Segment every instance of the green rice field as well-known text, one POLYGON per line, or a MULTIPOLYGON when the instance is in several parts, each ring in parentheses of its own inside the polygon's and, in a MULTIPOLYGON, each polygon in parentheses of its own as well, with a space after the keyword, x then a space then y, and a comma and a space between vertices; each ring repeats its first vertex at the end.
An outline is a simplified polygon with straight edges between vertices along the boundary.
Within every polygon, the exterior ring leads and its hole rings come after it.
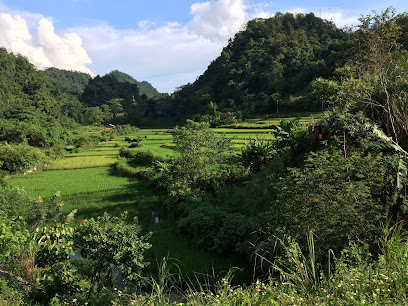
MULTIPOLYGON (((164 257, 176 258, 182 272, 190 275, 194 272, 214 275, 235 266, 242 266, 239 258, 228 258, 205 252, 191 246, 190 241, 177 232, 176 223, 167 213, 165 208, 166 194, 148 182, 138 180, 134 178, 119 177, 114 175, 112 165, 118 160, 120 147, 127 147, 131 144, 125 141, 126 137, 143 139, 142 146, 132 149, 136 151, 149 150, 160 156, 173 156, 177 154, 174 150, 171 129, 144 129, 131 135, 115 137, 112 141, 101 142, 92 150, 81 152, 74 152, 73 148, 68 148, 64 158, 56 161, 44 171, 7 177, 7 181, 10 185, 23 188, 33 197, 49 197, 59 191, 64 204, 62 213, 67 214, 74 209, 78 209, 75 222, 98 216, 106 212, 119 216, 124 211, 128 211, 130 217, 137 216, 144 232, 152 232, 151 242, 153 247, 149 252, 149 260, 154 263, 164 257)), ((250 140, 258 136, 265 139, 274 140, 270 128, 261 128, 275 124, 279 124, 279 119, 264 121, 245 122, 245 128, 233 127, 227 127, 216 128, 215 132, 232 139, 232 147, 238 151, 250 140)), ((90 127, 84 129, 83 133, 99 133, 101 130, 93 131, 90 127)), ((314 118, 308 117, 301 120, 306 123, 313 122, 314 118)))

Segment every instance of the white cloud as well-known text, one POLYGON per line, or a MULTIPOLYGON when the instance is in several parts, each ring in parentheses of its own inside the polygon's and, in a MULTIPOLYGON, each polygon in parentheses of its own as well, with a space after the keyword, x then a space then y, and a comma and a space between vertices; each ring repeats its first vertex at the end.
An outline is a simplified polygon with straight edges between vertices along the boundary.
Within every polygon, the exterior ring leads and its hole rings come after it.
POLYGON ((102 75, 114 69, 118 69, 131 75, 140 81, 146 80, 152 83, 159 91, 170 92, 179 86, 194 81, 197 76, 203 72, 211 61, 219 55, 224 43, 217 41, 212 41, 190 31, 185 26, 175 23, 171 23, 153 28, 141 28, 134 30, 123 30, 115 29, 107 25, 87 28, 75 28, 70 30, 80 34, 84 42, 84 46, 92 58, 95 64, 89 66, 102 75))
POLYGON ((321 18, 333 21, 336 25, 339 28, 356 26, 357 25, 361 23, 357 20, 362 16, 353 14, 356 12, 351 13, 351 12, 339 9, 325 9, 321 11, 321 18))
POLYGON ((216 39, 223 40, 227 39, 234 35, 239 29, 246 22, 248 13, 248 6, 244 0, 220 0, 211 2, 209 1, 196 3, 191 6, 191 12, 193 18, 188 27, 194 32, 212 40, 216 39))
POLYGON ((177 87, 194 81, 220 53, 230 37, 240 30, 247 20, 256 17, 265 17, 270 15, 263 11, 264 5, 249 5, 246 0, 219 0, 195 3, 191 7, 192 20, 184 24, 173 22, 159 25, 148 21, 140 21, 137 29, 116 29, 106 24, 89 27, 77 27, 69 30, 79 34, 84 42, 84 46, 95 63, 89 66, 100 75, 104 74, 114 69, 118 69, 131 75, 140 81, 146 80, 152 83, 161 92, 171 92, 177 87))
POLYGON ((76 33, 68 33, 61 37, 55 33, 53 24, 47 19, 44 18, 40 20, 37 30, 38 42, 43 49, 46 56, 50 61, 54 67, 62 69, 76 70, 93 74, 85 65, 93 63, 91 59, 88 55, 86 51, 82 46, 82 40, 76 33))
POLYGON ((28 16, 29 22, 20 15, 12 15, 8 13, 0 13, 0 46, 7 48, 9 51, 20 54, 27 57, 30 62, 40 69, 51 67, 80 71, 93 74, 86 65, 92 62, 86 51, 82 46, 82 39, 76 34, 72 33, 66 34, 62 37, 56 34, 52 22, 45 18, 41 18, 38 22, 34 22, 38 17, 38 15, 32 15, 28 16))
POLYGON ((265 17, 269 16, 263 9, 270 4, 265 3, 256 5, 250 4, 250 0, 212 0, 204 2, 197 2, 191 5, 191 20, 183 24, 175 22, 157 24, 148 20, 140 21, 135 29, 117 29, 108 24, 101 22, 96 22, 91 25, 55 32, 52 19, 28 12, 18 12, 10 10, 0 4, 0 11, 7 12, 0 22, 0 44, 14 52, 18 52, 28 57, 31 62, 40 68, 52 66, 59 68, 88 72, 93 71, 98 74, 102 75, 114 69, 118 69, 131 75, 140 81, 145 80, 150 82, 162 92, 171 92, 177 87, 194 81, 220 53, 230 37, 242 28, 247 20, 257 17, 265 17))
MULTIPOLYGON (((356 15, 350 11, 342 9, 322 8, 317 12, 313 12, 316 16, 326 20, 333 21, 338 28, 349 27, 355 26, 359 24, 358 18, 360 18, 360 15, 356 15)), ((303 8, 294 8, 287 11, 294 14, 306 14, 310 12, 310 10, 303 8)))

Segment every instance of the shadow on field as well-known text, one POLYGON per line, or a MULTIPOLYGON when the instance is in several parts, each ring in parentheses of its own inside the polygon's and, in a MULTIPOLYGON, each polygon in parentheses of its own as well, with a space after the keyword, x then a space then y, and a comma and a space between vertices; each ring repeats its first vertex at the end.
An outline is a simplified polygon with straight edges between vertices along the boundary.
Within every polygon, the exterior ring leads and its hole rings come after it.
POLYGON ((165 194, 161 191, 148 183, 139 181, 135 179, 129 179, 130 183, 120 189, 113 189, 100 191, 89 193, 77 193, 70 196, 66 197, 66 201, 72 205, 79 207, 76 220, 87 219, 99 216, 106 212, 110 214, 118 216, 126 210, 131 218, 137 216, 140 224, 143 228, 152 226, 152 212, 164 213, 163 203, 165 199, 165 194), (84 200, 88 203, 83 204, 84 200))

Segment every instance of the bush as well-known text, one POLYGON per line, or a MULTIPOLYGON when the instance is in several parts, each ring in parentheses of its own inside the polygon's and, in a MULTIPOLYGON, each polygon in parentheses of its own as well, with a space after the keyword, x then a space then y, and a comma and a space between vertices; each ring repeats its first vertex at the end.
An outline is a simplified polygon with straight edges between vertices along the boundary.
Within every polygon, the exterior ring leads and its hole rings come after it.
POLYGON ((260 170, 261 166, 269 162, 273 158, 274 154, 274 147, 272 143, 268 140, 262 139, 257 137, 253 140, 248 143, 247 142, 242 150, 241 155, 242 162, 245 166, 250 167, 251 171, 256 173, 260 170))
POLYGON ((303 167, 289 169, 289 173, 272 187, 276 190, 276 200, 272 202, 267 213, 270 233, 278 237, 289 235, 296 239, 304 248, 307 244, 303 237, 304 233, 312 230, 316 235, 316 251, 320 256, 322 250, 332 249, 338 252, 348 244, 349 239, 363 241, 375 246, 379 231, 380 225, 386 216, 386 211, 378 198, 374 196, 387 171, 383 164, 382 155, 370 155, 366 156, 357 152, 349 152, 346 159, 342 152, 321 150, 317 153, 311 152, 307 158, 303 167))
MULTIPOLYGON (((186 234, 191 237, 194 244, 201 248, 211 251, 222 253, 232 253, 234 252, 247 255, 251 253, 251 249, 249 241, 251 241, 251 234, 256 230, 259 223, 256 218, 243 215, 239 213, 232 213, 216 206, 206 204, 201 202, 199 206, 193 209, 189 209, 184 217, 180 218, 178 222, 178 227, 186 234)), ((190 204, 186 203, 187 207, 190 204)))
POLYGON ((119 269, 124 279, 127 284, 138 284, 141 280, 141 270, 150 263, 145 262, 143 252, 152 246, 146 241, 151 235, 140 236, 139 234, 141 229, 136 218, 131 222, 127 221, 127 211, 119 217, 115 217, 111 216, 106 213, 96 219, 87 220, 77 231, 75 242, 75 246, 81 250, 81 255, 91 261, 93 267, 95 278, 98 274, 100 278, 105 274, 109 274, 114 273, 114 269, 119 269))
POLYGON ((120 156, 130 160, 130 164, 135 165, 140 165, 149 166, 153 165, 156 161, 164 162, 166 159, 160 156, 159 156, 148 150, 146 151, 140 151, 130 150, 124 147, 121 147, 119 154, 120 156))
POLYGON ((88 150, 96 147, 97 145, 101 140, 101 136, 97 135, 89 135, 85 136, 77 136, 74 140, 74 144, 76 148, 84 150, 88 150))
POLYGON ((57 123, 47 126, 40 126, 35 124, 13 120, 8 120, 0 119, 0 141, 6 141, 13 144, 25 143, 31 146, 41 148, 50 148, 56 146, 63 146, 72 142, 73 138, 71 131, 63 127, 57 123))
POLYGON ((218 180, 219 176, 219 169, 222 162, 229 158, 228 151, 230 140, 225 138, 225 136, 217 137, 214 131, 209 128, 209 124, 204 122, 198 123, 188 120, 185 127, 175 127, 173 135, 174 141, 176 144, 175 150, 180 152, 180 157, 172 159, 166 162, 158 162, 158 178, 159 184, 166 188, 171 196, 178 200, 191 196, 194 197, 198 196, 206 190, 210 186, 214 186, 213 182, 218 180))
POLYGON ((114 170, 116 174, 122 176, 126 177, 130 177, 141 178, 145 172, 146 171, 141 171, 132 167, 128 165, 128 161, 126 160, 120 159, 122 160, 118 160, 114 165, 114 170))
POLYGON ((2 170, 11 173, 19 173, 30 170, 38 166, 42 166, 50 161, 44 152, 36 148, 23 144, 11 145, 7 143, 2 143, 0 146, 0 170, 2 170))
POLYGON ((42 199, 40 196, 36 199, 32 199, 24 190, 12 188, 7 186, 0 186, 0 213, 9 218, 15 218, 23 220, 25 225, 30 231, 34 230, 37 226, 43 225, 47 222, 55 222, 60 216, 61 208, 63 204, 60 200, 60 196, 58 193, 49 199, 42 199))
POLYGON ((140 129, 134 126, 128 124, 126 125, 118 125, 113 128, 110 130, 103 131, 101 134, 103 137, 120 136, 132 134, 134 134, 141 130, 140 129))
POLYGON ((129 149, 130 148, 142 147, 143 145, 143 143, 141 142, 133 142, 129 145, 129 149))

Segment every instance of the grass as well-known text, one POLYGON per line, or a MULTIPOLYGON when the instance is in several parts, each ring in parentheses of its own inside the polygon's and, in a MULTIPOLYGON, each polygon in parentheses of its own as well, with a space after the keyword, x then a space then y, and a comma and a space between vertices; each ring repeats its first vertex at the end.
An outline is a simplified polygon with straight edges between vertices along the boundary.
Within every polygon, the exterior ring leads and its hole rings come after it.
MULTIPOLYGON (((50 197, 59 191, 64 204, 62 212, 67 214, 74 209, 79 209, 74 221, 78 223, 83 219, 100 216, 105 212, 118 216, 124 211, 128 211, 130 219, 137 215, 144 232, 153 232, 150 242, 154 246, 146 255, 148 260, 153 264, 149 267, 150 272, 156 272, 156 260, 159 261, 164 257, 176 258, 183 274, 188 277, 194 277, 194 273, 205 274, 210 273, 213 269, 219 273, 225 272, 232 266, 244 265, 238 257, 222 257, 216 254, 210 254, 192 246, 190 240, 178 233, 175 221, 168 215, 164 205, 166 198, 166 194, 147 182, 112 175, 112 167, 98 167, 94 168, 73 170, 55 170, 32 173, 24 176, 13 176, 8 178, 8 183, 13 186, 25 188, 29 195, 36 198, 40 194, 43 198, 50 197), (159 220, 159 224, 154 223, 157 216, 159 220)), ((246 281, 245 275, 241 274, 236 277, 242 281, 246 281)))
MULTIPOLYGON (((150 270, 157 273, 157 268, 154 263, 168 257, 176 258, 183 274, 193 279, 205 274, 214 275, 227 272, 232 267, 247 266, 237 257, 226 257, 206 252, 194 247, 190 240, 178 233, 176 223, 165 209, 166 194, 148 183, 129 178, 114 176, 112 172, 112 165, 116 162, 120 147, 127 147, 131 144, 125 138, 142 138, 142 146, 131 150, 144 151, 148 150, 159 156, 173 156, 178 154, 173 149, 172 135, 170 129, 147 129, 125 136, 117 136, 111 141, 101 142, 92 150, 84 152, 73 153, 72 148, 65 154, 65 158, 54 162, 46 171, 33 173, 23 176, 13 176, 6 179, 11 186, 24 187, 31 196, 49 197, 59 191, 65 204, 62 213, 67 214, 74 209, 78 209, 75 222, 93 217, 97 217, 105 212, 119 216, 126 209, 129 213, 129 217, 138 216, 141 225, 145 232, 153 231, 151 242, 153 246, 147 255, 152 264, 150 270), (159 223, 155 222, 157 216, 159 223)), ((238 151, 249 140, 258 136, 266 139, 273 140, 272 130, 261 127, 277 124, 280 120, 272 119, 270 120, 249 120, 240 128, 222 127, 213 130, 217 133, 223 134, 232 139, 232 147, 238 151)), ((236 274, 237 283, 248 281, 249 270, 236 274)), ((96 128, 82 128, 81 133, 93 133, 98 132, 96 128)), ((309 123, 311 118, 305 120, 309 123)))
POLYGON ((100 167, 108 166, 113 164, 117 158, 112 156, 98 155, 100 156, 90 156, 70 157, 54 161, 52 165, 47 168, 47 170, 63 170, 82 169, 100 167))

